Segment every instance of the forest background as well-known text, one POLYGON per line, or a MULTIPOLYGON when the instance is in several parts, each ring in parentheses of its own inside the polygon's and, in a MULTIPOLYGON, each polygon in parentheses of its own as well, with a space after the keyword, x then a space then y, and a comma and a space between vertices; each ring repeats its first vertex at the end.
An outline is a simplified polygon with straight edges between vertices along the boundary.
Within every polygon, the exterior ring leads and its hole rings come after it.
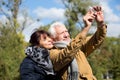
MULTIPOLYGON (((0 16, 3 15, 6 17, 6 21, 0 21, 0 80, 19 80, 19 68, 20 64, 26 55, 24 53, 24 49, 29 45, 28 41, 25 40, 25 36, 23 33, 24 30, 28 28, 27 27, 34 24, 35 21, 36 22, 41 22, 41 19, 39 18, 33 18, 34 22, 28 23, 29 20, 31 16, 27 14, 29 14, 26 10, 22 5, 23 4, 25 0, 0 0, 0 16), (24 19, 21 23, 21 21, 19 21, 18 16, 20 13, 21 7, 22 9, 21 13, 24 19)), ((113 37, 107 36, 104 42, 101 46, 101 47, 94 51, 88 58, 88 60, 92 67, 94 75, 96 76, 98 80, 119 80, 120 78, 120 59, 119 61, 120 55, 120 36, 116 37, 113 37)), ((68 30, 71 35, 72 39, 73 38, 82 30, 84 25, 82 20, 82 16, 85 15, 85 14, 90 6, 100 5, 99 2, 95 2, 92 0, 61 0, 61 1, 65 8, 65 11, 64 16, 67 18, 63 21, 66 26, 67 26, 68 30)), ((49 24, 36 26, 38 28, 47 30, 49 27, 54 21, 50 23, 49 24)), ((96 27, 96 23, 95 22, 92 26, 93 29, 97 28, 96 27)), ((94 32, 94 30, 89 31, 89 35, 92 35, 94 32)), ((110 24, 107 22, 106 20, 106 24, 110 24)))

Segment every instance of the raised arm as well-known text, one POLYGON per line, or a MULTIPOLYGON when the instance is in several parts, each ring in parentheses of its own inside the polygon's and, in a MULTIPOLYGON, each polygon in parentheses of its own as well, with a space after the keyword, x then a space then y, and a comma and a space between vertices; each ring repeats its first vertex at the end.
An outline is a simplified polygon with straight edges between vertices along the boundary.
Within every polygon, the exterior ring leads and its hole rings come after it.
POLYGON ((107 27, 104 23, 104 18, 102 10, 102 8, 97 6, 93 8, 96 12, 94 13, 96 22, 97 22, 97 30, 93 36, 91 37, 86 38, 86 40, 84 46, 83 48, 82 46, 82 50, 86 55, 87 56, 91 53, 97 48, 101 45, 105 38, 107 30, 107 27))
POLYGON ((50 57, 53 63, 54 68, 57 72, 58 71, 72 61, 75 56, 75 55, 79 49, 80 49, 83 44, 83 41, 87 34, 90 28, 92 23, 95 18, 95 17, 94 13, 90 10, 86 15, 85 17, 84 15, 84 19, 85 27, 84 28, 75 38, 66 48, 60 50, 59 48, 59 50, 57 49, 58 50, 54 49, 50 50, 50 57))
POLYGON ((75 38, 76 39, 80 38, 79 37, 79 35, 82 35, 83 38, 85 38, 93 22, 95 18, 94 12, 91 10, 89 10, 83 18, 84 24, 85 25, 83 29, 75 38))

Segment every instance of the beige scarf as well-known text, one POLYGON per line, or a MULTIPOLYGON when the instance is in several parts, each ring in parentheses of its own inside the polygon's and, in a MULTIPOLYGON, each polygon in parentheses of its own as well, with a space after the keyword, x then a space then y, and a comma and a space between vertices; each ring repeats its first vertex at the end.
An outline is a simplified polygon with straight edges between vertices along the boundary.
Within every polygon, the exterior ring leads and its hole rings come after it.
MULTIPOLYGON (((67 80, 78 80, 78 76, 79 74, 78 69, 78 65, 76 59, 74 58, 72 62, 70 64, 68 68, 68 76, 67 80)), ((68 47, 66 46, 70 43, 63 41, 58 41, 54 43, 55 46, 59 48, 63 48, 68 47)))

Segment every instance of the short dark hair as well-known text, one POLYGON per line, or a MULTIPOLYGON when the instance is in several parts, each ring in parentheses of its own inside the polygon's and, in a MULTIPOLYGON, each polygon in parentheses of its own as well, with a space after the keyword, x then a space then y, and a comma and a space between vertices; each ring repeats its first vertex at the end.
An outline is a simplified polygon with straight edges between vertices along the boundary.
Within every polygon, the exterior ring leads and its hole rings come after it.
POLYGON ((34 46, 39 45, 39 42, 41 35, 46 35, 50 37, 50 35, 47 31, 43 30, 36 30, 31 36, 29 42, 30 44, 31 42, 31 46, 34 46))

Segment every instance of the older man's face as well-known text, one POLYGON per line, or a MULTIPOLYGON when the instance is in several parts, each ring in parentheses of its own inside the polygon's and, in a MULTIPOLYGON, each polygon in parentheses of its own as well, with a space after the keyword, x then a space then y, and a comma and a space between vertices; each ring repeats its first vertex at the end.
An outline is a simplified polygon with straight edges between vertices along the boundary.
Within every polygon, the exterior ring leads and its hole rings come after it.
POLYGON ((67 27, 61 26, 62 27, 56 26, 58 27, 55 27, 56 32, 56 36, 55 41, 63 41, 70 42, 70 36, 67 29, 65 28, 67 27))

